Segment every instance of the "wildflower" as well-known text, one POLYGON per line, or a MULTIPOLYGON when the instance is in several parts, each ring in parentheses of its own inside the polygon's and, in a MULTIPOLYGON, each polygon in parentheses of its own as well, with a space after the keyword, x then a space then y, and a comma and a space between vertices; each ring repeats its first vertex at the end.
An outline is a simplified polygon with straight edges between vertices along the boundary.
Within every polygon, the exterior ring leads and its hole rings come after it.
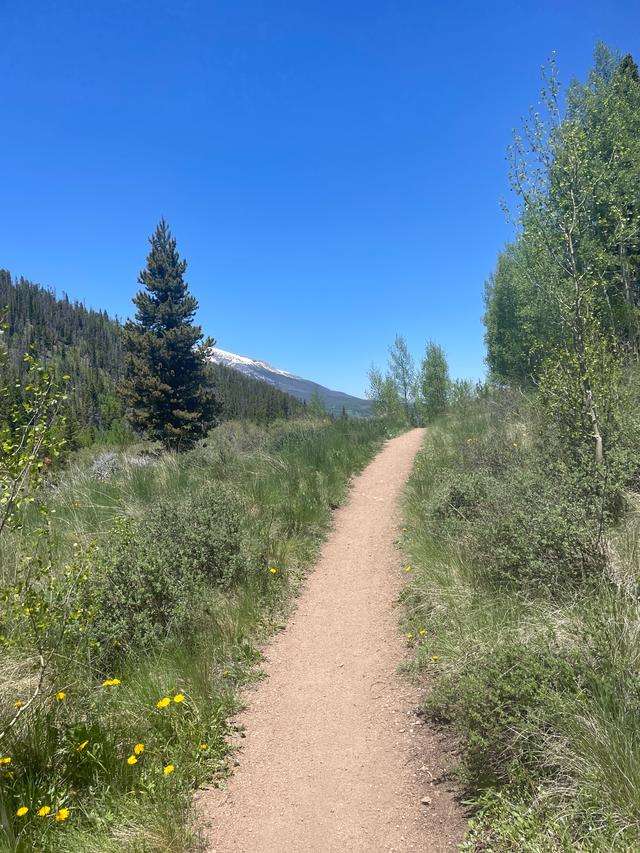
POLYGON ((425 629, 420 629, 419 631, 419 635, 421 636, 425 636, 427 632, 425 629))
POLYGON ((169 697, 165 697, 161 699, 155 704, 158 709, 162 709, 166 707, 170 704, 171 701, 169 697))
POLYGON ((205 743, 200 743, 199 745, 199 749, 200 751, 204 751, 208 749, 208 745, 205 743))
POLYGON ((24 704, 23 701, 19 700, 16 700, 14 704, 14 705, 16 709, 20 709, 24 704))
POLYGON ((26 815, 28 813, 29 809, 29 808, 25 806, 22 806, 17 809, 16 814, 18 817, 22 817, 26 815))
POLYGON ((432 661, 437 662, 440 658, 439 656, 435 655, 434 654, 431 658, 432 661))
POLYGON ((278 571, 276 567, 271 567, 269 570, 271 574, 275 575, 277 572, 278 571))
POLYGON ((121 682, 118 678, 114 678, 104 681, 103 680, 102 686, 104 687, 118 686, 121 682))
POLYGON ((407 533, 407 527, 403 527, 402 530, 403 533, 407 533))
POLYGON ((130 765, 134 765, 138 763, 138 758, 133 754, 127 758, 127 763, 130 765))
POLYGON ((134 746, 134 750, 133 750, 135 755, 141 755, 144 751, 145 748, 143 743, 138 743, 134 746))
POLYGON ((66 695, 64 691, 60 691, 55 694, 55 696, 56 700, 61 701, 65 699, 66 695))
POLYGON ((163 771, 164 775, 168 775, 174 772, 175 768, 173 764, 167 764, 163 769, 163 771))
POLYGON ((68 808, 62 808, 57 811, 55 818, 56 822, 63 822, 68 818, 70 813, 68 808))
POLYGON ((174 696, 173 700, 174 702, 179 704, 183 702, 184 702, 185 698, 184 694, 180 693, 179 693, 174 696))
POLYGON ((77 751, 81 752, 82 751, 85 749, 89 742, 89 740, 86 740, 80 744, 77 748, 77 751))
POLYGON ((412 566, 408 565, 405 568, 406 573, 411 571, 411 567, 412 566))
POLYGON ((407 640, 412 640, 414 636, 413 633, 407 633, 406 636, 407 640))
POLYGON ((12 759, 8 756, 6 756, 0 758, 0 765, 8 765, 10 764, 12 759))
POLYGON ((45 805, 38 810, 37 815, 41 817, 44 817, 51 813, 51 806, 45 805))

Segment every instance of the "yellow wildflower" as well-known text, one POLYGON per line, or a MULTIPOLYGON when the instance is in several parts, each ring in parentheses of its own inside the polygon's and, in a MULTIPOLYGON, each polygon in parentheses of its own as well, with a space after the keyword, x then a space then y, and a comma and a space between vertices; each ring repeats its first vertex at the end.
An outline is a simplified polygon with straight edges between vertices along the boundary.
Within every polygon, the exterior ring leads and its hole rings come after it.
POLYGON ((85 749, 89 742, 89 740, 86 740, 80 744, 77 748, 78 751, 82 751, 85 749))
POLYGON ((435 655, 434 655, 431 657, 432 661, 437 662, 440 658, 439 656, 435 655))
POLYGON ((22 806, 17 809, 16 814, 18 817, 22 817, 26 815, 28 813, 29 809, 29 808, 25 806, 22 806))
POLYGON ((0 765, 7 765, 11 763, 11 757, 7 756, 0 758, 0 765))
POLYGON ((163 709, 169 705, 171 701, 169 697, 164 697, 156 703, 156 707, 159 709, 163 709))
POLYGON ((56 822, 63 822, 68 818, 70 813, 68 808, 62 808, 57 811, 55 818, 56 822))
POLYGON ((138 743, 134 746, 134 750, 135 755, 141 755, 144 751, 145 748, 143 743, 138 743))
POLYGON ((59 692, 55 694, 55 698, 59 701, 64 700, 66 696, 65 692, 63 691, 59 691, 59 692))
POLYGON ((179 693, 174 696, 173 701, 178 704, 184 702, 185 698, 184 694, 180 693, 179 693))
POLYGON ((411 567, 412 566, 408 565, 405 567, 405 571, 407 572, 411 571, 411 567))
POLYGON ((412 640, 414 635, 412 634, 414 633, 407 633, 406 636, 407 640, 412 640))
POLYGON ((271 567, 269 570, 271 574, 276 574, 278 570, 277 569, 276 567, 271 567))
POLYGON ((51 813, 51 806, 45 805, 38 810, 37 815, 41 817, 44 817, 51 813))
POLYGON ((203 751, 207 749, 208 747, 209 746, 205 743, 200 743, 199 746, 199 750, 203 751))
POLYGON ((426 635, 427 631, 424 629, 420 629, 419 634, 421 636, 422 636, 426 635))
POLYGON ((168 775, 174 772, 175 768, 173 764, 167 764, 163 769, 163 774, 168 775))
POLYGON ((16 700, 14 704, 14 705, 16 709, 20 709, 23 705, 24 703, 20 700, 16 700))
POLYGON ((116 686, 120 684, 121 682, 118 678, 115 678, 104 681, 102 684, 103 687, 107 687, 116 686))
POLYGON ((131 754, 127 759, 127 763, 130 765, 134 765, 138 763, 138 759, 135 755, 131 754))

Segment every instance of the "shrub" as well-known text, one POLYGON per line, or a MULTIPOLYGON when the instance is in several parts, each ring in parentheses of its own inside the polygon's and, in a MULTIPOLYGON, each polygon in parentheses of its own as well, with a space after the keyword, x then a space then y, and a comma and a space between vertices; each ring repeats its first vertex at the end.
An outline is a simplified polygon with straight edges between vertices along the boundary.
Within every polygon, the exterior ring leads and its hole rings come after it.
POLYGON ((548 475, 529 468, 512 471, 508 479, 495 483, 473 532, 470 548, 473 560, 493 583, 508 583, 521 588, 571 586, 602 571, 605 563, 604 551, 599 540, 599 530, 582 495, 572 490, 568 484, 555 482, 548 475))
POLYGON ((149 509, 142 520, 128 519, 116 525, 107 542, 101 567, 92 593, 94 614, 92 629, 94 642, 102 659, 118 656, 128 648, 148 648, 166 638, 174 627, 183 640, 189 640, 206 611, 206 586, 213 584, 227 586, 242 575, 245 565, 242 554, 240 504, 232 491, 215 483, 210 491, 202 489, 189 496, 180 495, 177 500, 165 499, 149 509))
POLYGON ((529 784, 541 775, 540 758, 541 746, 553 726, 555 702, 562 696, 574 696, 580 689, 582 664, 576 656, 553 648, 541 641, 526 643, 515 640, 504 640, 489 653, 471 655, 454 674, 440 676, 427 702, 427 710, 437 721, 452 724, 465 743, 467 782, 474 789, 498 786, 516 781, 529 784))

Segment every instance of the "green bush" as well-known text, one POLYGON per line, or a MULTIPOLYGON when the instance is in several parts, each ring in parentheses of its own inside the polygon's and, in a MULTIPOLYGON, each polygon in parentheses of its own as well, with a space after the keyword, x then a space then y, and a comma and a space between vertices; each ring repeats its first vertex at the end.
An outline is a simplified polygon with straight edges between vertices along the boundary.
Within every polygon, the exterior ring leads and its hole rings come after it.
POLYGON ((482 512, 495 481, 483 471, 460 472, 444 478, 431 503, 430 514, 439 522, 468 522, 478 517, 482 512))
POLYGON ((571 489, 570 485, 552 480, 547 472, 541 472, 531 467, 511 471, 509 478, 493 483, 479 518, 473 529, 469 544, 471 558, 490 583, 507 583, 522 588, 572 587, 587 577, 600 574, 604 568, 605 556, 598 540, 598 528, 583 495, 571 489))
POLYGON ((206 588, 212 584, 224 586, 241 579, 246 566, 242 551, 241 504, 229 488, 213 483, 210 491, 203 490, 175 499, 166 498, 152 506, 141 520, 128 519, 117 524, 107 540, 97 580, 91 591, 94 613, 92 633, 95 646, 100 650, 99 658, 110 660, 131 648, 148 648, 166 639, 173 629, 184 640, 189 640, 203 619, 210 596, 206 588))
POLYGON ((582 664, 579 658, 540 641, 525 643, 516 638, 504 639, 489 652, 484 648, 482 655, 470 655, 461 667, 438 678, 426 704, 428 713, 439 722, 452 725, 465 744, 466 783, 474 790, 516 782, 529 785, 550 768, 541 767, 541 744, 553 730, 556 704, 564 696, 574 696, 580 691, 582 664))

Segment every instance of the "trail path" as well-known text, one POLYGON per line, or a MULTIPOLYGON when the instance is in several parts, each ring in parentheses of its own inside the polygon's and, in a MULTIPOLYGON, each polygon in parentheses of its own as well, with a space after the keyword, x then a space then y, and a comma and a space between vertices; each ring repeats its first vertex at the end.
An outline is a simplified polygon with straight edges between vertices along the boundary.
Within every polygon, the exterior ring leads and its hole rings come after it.
POLYGON ((462 835, 464 824, 447 785, 437 782, 443 773, 443 751, 436 738, 415 714, 420 692, 396 671, 407 651, 395 603, 405 575, 396 542, 398 535, 397 501, 423 437, 423 431, 415 429, 388 442, 371 464, 354 480, 349 501, 335 513, 334 529, 286 627, 266 649, 268 677, 247 696, 248 708, 238 720, 247 728, 235 773, 224 790, 209 789, 199 796, 198 812, 204 822, 208 853, 377 853, 454 851, 462 835))

